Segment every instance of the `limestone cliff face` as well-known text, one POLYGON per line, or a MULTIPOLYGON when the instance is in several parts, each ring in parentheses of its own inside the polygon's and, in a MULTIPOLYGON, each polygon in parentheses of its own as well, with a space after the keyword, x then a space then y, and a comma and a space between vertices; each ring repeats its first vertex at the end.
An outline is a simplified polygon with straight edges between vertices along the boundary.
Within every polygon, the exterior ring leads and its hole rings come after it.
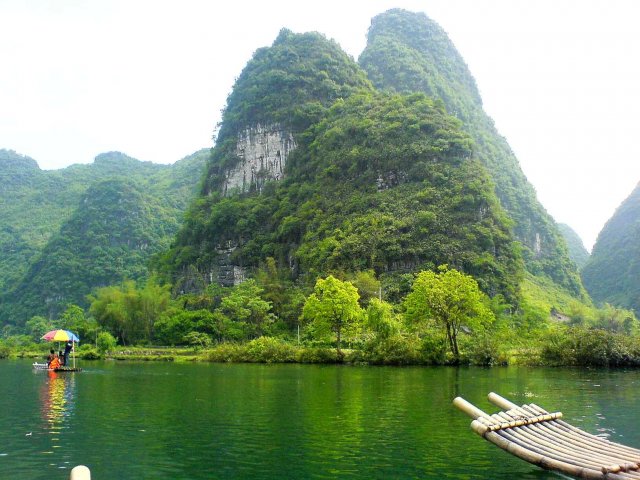
POLYGON ((225 196, 235 193, 244 193, 250 191, 261 191, 266 182, 283 178, 288 155, 295 149, 296 145, 292 134, 278 125, 258 125, 254 127, 248 127, 238 135, 236 150, 236 154, 240 161, 236 166, 226 172, 222 190, 225 196))
MULTIPOLYGON (((267 182, 281 180, 284 176, 285 168, 288 156, 297 147, 292 134, 277 124, 267 125, 258 124, 253 127, 247 127, 238 135, 235 153, 239 161, 234 167, 224 172, 224 180, 222 184, 222 193, 226 196, 253 191, 260 193, 267 182)), ((232 260, 231 254, 238 246, 236 242, 226 241, 225 245, 217 245, 218 260, 209 273, 209 282, 216 281, 224 286, 234 286, 245 280, 246 272, 243 267, 235 264, 232 260)))

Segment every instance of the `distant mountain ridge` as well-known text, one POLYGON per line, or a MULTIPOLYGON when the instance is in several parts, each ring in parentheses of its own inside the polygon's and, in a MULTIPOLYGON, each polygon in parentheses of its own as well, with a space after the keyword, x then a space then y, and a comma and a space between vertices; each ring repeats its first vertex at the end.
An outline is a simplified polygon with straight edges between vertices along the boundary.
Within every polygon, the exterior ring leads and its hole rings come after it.
MULTIPOLYGON (((127 260, 128 265, 120 268, 121 275, 94 275, 101 287, 105 281, 120 281, 125 273, 130 278, 138 278, 146 275, 146 264, 151 254, 168 246, 181 221, 183 213, 198 187, 209 150, 202 150, 171 165, 163 165, 139 161, 119 152, 110 152, 98 155, 93 163, 72 165, 58 170, 41 170, 35 160, 8 150, 0 150, 0 201, 4 207, 0 211, 0 266, 0 320, 4 323, 21 323, 34 314, 53 316, 68 303, 86 304, 85 296, 93 287, 89 272, 99 267, 90 264, 96 257, 80 255, 79 247, 87 238, 99 246, 101 239, 97 238, 96 222, 102 217, 101 229, 120 231, 123 226, 107 214, 112 207, 102 195, 105 202, 100 208, 88 209, 97 194, 111 181, 111 191, 115 202, 117 192, 128 193, 141 201, 143 205, 137 206, 127 200, 132 215, 145 205, 154 207, 152 213, 146 216, 139 215, 141 224, 154 225, 146 250, 136 258, 127 260), (79 227, 84 215, 97 218, 86 219, 83 229, 79 227), (44 271, 49 281, 43 281, 44 271)), ((116 267, 115 257, 128 258, 129 251, 125 248, 100 264, 108 270, 116 267)), ((119 196, 121 202, 126 200, 126 196, 119 196)))
POLYGON ((558 227, 566 242, 570 258, 574 261, 579 270, 582 269, 589 259, 590 255, 585 247, 583 242, 579 235, 568 225, 560 223, 558 227))
POLYGON ((582 276, 585 286, 595 301, 609 303, 613 305, 632 309, 640 317, 640 182, 633 191, 616 210, 614 214, 607 222, 600 233, 594 246, 590 259, 582 270, 582 276))

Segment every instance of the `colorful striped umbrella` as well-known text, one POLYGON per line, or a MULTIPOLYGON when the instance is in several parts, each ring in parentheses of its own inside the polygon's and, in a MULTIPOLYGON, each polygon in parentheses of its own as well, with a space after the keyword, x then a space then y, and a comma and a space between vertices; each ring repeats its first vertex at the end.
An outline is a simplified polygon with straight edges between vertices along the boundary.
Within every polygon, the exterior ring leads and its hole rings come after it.
POLYGON ((57 329, 59 330, 53 330, 48 332, 40 338, 49 341, 53 341, 66 342, 70 341, 75 342, 79 342, 79 339, 74 333, 67 330, 57 329))

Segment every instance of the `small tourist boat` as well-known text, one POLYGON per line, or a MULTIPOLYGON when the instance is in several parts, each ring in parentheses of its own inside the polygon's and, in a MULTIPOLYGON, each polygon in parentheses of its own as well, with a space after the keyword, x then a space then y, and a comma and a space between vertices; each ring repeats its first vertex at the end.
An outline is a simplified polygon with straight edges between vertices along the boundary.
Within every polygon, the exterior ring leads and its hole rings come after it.
MULTIPOLYGON (((56 329, 48 332, 41 337, 44 340, 56 342, 65 342, 70 343, 72 355, 73 366, 59 366, 55 368, 49 368, 49 365, 45 363, 43 364, 37 362, 33 363, 33 368, 37 370, 45 370, 59 372, 80 372, 82 369, 76 367, 75 354, 75 346, 80 341, 78 336, 74 333, 67 330, 60 329, 56 329)), ((65 349, 65 356, 67 352, 65 349)))
POLYGON ((453 402, 455 406, 474 419, 471 424, 472 430, 485 439, 515 456, 540 467, 577 478, 611 480, 640 479, 640 450, 622 445, 588 433, 563 421, 561 412, 550 413, 532 403, 519 406, 493 392, 488 397, 490 402, 504 410, 496 414, 487 414, 459 396, 453 402))
POLYGON ((43 370, 57 372, 78 372, 83 370, 80 368, 69 366, 70 367, 64 366, 60 366, 56 368, 49 368, 48 363, 42 363, 34 362, 32 365, 35 370, 43 370))

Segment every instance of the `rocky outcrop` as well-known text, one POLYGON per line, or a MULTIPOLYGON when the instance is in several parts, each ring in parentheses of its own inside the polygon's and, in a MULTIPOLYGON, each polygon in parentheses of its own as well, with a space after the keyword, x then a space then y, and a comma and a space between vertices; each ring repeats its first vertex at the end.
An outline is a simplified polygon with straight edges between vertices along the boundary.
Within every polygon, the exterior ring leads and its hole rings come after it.
POLYGON ((246 271, 242 266, 235 265, 231 257, 233 252, 238 246, 230 242, 223 246, 218 246, 216 252, 218 255, 218 265, 213 268, 209 275, 209 283, 216 282, 223 286, 228 287, 234 286, 243 282, 246 278, 246 271))
POLYGON ((238 136, 236 150, 236 155, 240 160, 238 164, 227 172, 223 187, 224 196, 236 193, 244 193, 250 191, 261 191, 265 183, 269 181, 282 179, 288 155, 295 149, 296 145, 291 133, 286 131, 278 125, 264 126, 259 124, 241 132, 238 136))

